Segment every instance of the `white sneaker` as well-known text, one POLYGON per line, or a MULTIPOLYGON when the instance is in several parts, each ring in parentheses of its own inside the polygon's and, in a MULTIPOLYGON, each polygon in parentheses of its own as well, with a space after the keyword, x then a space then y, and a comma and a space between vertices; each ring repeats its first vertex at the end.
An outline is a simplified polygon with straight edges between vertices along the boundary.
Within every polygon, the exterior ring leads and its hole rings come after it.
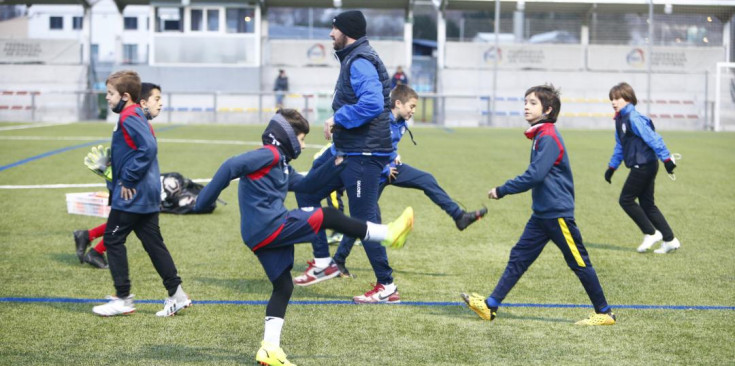
POLYGON ((373 285, 373 289, 368 291, 364 295, 353 296, 353 302, 359 304, 369 304, 380 303, 395 304, 400 303, 400 296, 395 285, 393 284, 385 285, 377 283, 373 285))
POLYGON ((662 235, 660 231, 656 230, 654 234, 652 235, 644 235, 644 238, 637 250, 639 253, 643 253, 647 251, 649 249, 657 242, 662 240, 662 235))
POLYGON ((668 242, 664 241, 660 247, 660 248, 655 250, 654 253, 659 254, 665 254, 673 251, 679 248, 680 246, 680 242, 675 237, 674 239, 668 242))
POLYGON ((107 296, 106 299, 110 300, 107 304, 101 305, 93 307, 93 312, 100 316, 106 317, 120 315, 130 314, 136 311, 133 303, 133 299, 134 295, 132 293, 127 297, 122 299, 115 296, 107 296))
POLYGON ((163 310, 157 312, 156 316, 162 317, 166 317, 175 315, 179 311, 191 306, 191 301, 186 293, 182 289, 181 285, 179 285, 176 292, 173 296, 168 297, 165 301, 163 310))

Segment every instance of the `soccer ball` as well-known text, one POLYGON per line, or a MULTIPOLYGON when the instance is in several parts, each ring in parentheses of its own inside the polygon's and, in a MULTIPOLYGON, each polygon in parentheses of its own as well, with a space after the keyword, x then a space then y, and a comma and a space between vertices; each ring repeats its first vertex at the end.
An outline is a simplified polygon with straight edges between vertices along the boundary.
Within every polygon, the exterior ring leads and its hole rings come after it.
POLYGON ((175 196, 175 194, 179 192, 181 190, 181 186, 180 185, 179 180, 174 177, 168 177, 164 179, 163 180, 163 187, 169 197, 175 196))

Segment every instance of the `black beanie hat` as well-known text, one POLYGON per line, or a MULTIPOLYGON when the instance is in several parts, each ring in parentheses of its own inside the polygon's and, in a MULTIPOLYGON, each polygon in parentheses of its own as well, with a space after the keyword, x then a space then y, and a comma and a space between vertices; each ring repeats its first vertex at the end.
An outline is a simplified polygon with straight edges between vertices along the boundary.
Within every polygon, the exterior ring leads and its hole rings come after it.
POLYGON ((366 20, 362 12, 358 10, 349 10, 351 11, 346 11, 339 14, 333 19, 333 26, 340 30, 344 34, 349 37, 354 39, 358 39, 366 35, 366 20))

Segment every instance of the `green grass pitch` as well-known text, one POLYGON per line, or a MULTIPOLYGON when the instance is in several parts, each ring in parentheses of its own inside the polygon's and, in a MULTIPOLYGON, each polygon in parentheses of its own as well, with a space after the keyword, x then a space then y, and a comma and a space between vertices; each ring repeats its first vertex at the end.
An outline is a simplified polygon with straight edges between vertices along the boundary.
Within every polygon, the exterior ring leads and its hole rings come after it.
MULTIPOLYGON (((735 359, 735 228, 735 133, 661 132, 670 150, 683 154, 673 182, 661 170, 656 185, 656 200, 683 246, 671 255, 638 254, 635 249, 643 236, 616 202, 628 170, 618 170, 611 186, 602 179, 614 142, 613 131, 562 130, 571 160, 576 188, 576 220, 607 296, 620 321, 613 327, 577 327, 573 323, 589 314, 592 308, 501 307, 495 322, 484 322, 462 304, 458 293, 470 290, 489 295, 503 270, 510 250, 530 216, 530 192, 490 202, 487 191, 524 171, 528 163, 530 143, 523 135, 524 121, 514 129, 465 129, 415 128, 416 146, 404 141, 399 148, 404 162, 432 173, 454 199, 472 210, 487 204, 489 216, 460 233, 451 219, 419 191, 388 187, 380 202, 384 219, 394 219, 407 204, 416 210, 415 230, 404 249, 388 253, 403 302, 441 302, 437 305, 407 305, 291 304, 287 314, 281 342, 290 360, 300 365, 521 365, 538 364, 625 365, 732 364, 735 359), (622 305, 725 306, 726 310, 639 309, 622 305)), ((0 365, 252 365, 262 335, 265 305, 230 305, 199 303, 195 301, 267 301, 271 288, 257 260, 240 240, 236 184, 232 184, 220 197, 230 204, 218 207, 212 215, 190 216, 161 215, 162 233, 195 305, 174 318, 159 319, 153 314, 161 308, 165 291, 138 239, 131 235, 127 245, 135 299, 157 301, 137 303, 137 313, 126 317, 98 318, 90 310, 97 302, 36 302, 0 301, 0 365)), ((0 189, 0 297, 98 299, 114 292, 109 272, 77 263, 71 231, 102 224, 102 218, 66 214, 65 193, 103 190, 99 188, 69 188, 65 189, 0 189)), ((227 157, 255 148, 247 145, 183 142, 177 139, 259 141, 263 126, 184 125, 173 128, 158 124, 160 171, 177 171, 191 178, 209 178, 227 157)), ((99 139, 109 141, 112 124, 86 123, 24 129, 4 129, 15 124, 0 122, 0 168, 34 156, 99 139)), ((582 288, 554 245, 550 244, 505 300, 512 304, 590 304, 582 288)), ((0 170, 0 186, 17 185, 101 183, 81 162, 89 147, 80 147, 0 170)), ((357 279, 336 279, 294 291, 293 300, 344 301, 369 289, 369 284, 375 280, 362 247, 356 247, 347 264, 357 279)), ((304 270, 311 255, 310 244, 297 245, 294 275, 304 270)), ((292 165, 299 170, 308 169, 315 148, 310 148, 292 165)), ((312 145, 324 144, 318 122, 306 142, 312 145)), ((297 207, 291 194, 286 205, 297 207)))

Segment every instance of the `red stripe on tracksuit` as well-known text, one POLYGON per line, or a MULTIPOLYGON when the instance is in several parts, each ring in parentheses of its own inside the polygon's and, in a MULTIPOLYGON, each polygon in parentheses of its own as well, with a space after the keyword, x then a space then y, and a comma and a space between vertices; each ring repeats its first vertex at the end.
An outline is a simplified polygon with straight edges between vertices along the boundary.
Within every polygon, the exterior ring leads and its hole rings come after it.
POLYGON ((280 234, 283 229, 285 225, 286 224, 281 224, 278 229, 254 247, 252 249, 253 253, 254 252, 263 247, 269 244, 274 241, 276 237, 280 234))
POLYGON ((264 148, 270 150, 274 155, 273 161, 268 165, 254 172, 247 175, 247 177, 253 180, 257 180, 262 178, 269 173, 273 166, 277 164, 280 158, 280 156, 277 148, 272 145, 264 145, 264 148))
POLYGON ((311 215, 307 221, 314 231, 314 233, 316 233, 321 229, 323 221, 323 211, 320 207, 311 215))
MULTIPOLYGON (((137 150, 137 146, 128 133, 124 126, 124 122, 126 118, 136 113, 136 108, 141 108, 137 103, 126 108, 121 112, 120 119, 120 128, 121 128, 126 142, 132 149, 137 150)), ((149 128, 154 138, 155 138, 155 133, 151 124, 148 123, 149 128)))

